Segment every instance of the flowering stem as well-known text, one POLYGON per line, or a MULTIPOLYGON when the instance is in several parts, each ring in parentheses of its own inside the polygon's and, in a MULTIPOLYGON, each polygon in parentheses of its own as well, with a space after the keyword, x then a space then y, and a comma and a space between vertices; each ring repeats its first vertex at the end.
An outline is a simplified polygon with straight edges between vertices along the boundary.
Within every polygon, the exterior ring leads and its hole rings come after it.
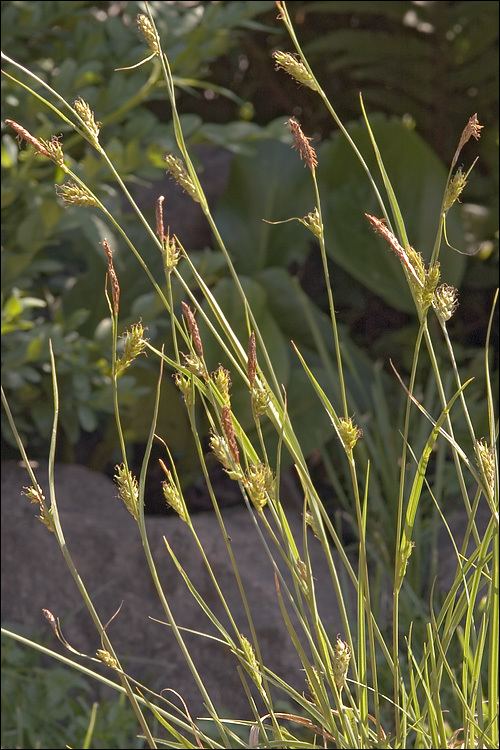
POLYGON ((319 238, 320 249, 328 298, 332 328, 341 393, 342 405, 345 420, 349 417, 346 388, 345 384, 341 351, 334 302, 332 286, 330 280, 324 235, 324 229, 322 217, 321 202, 315 169, 311 172, 315 191, 316 205, 318 211, 321 230, 319 238))

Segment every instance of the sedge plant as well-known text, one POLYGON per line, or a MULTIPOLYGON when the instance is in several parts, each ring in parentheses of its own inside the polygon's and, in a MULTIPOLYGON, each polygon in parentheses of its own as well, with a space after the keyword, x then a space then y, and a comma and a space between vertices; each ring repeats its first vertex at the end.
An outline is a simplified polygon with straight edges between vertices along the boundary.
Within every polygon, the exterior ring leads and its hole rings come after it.
MULTIPOLYGON (((270 747, 401 748, 498 747, 498 501, 497 420, 491 382, 489 348, 495 299, 485 340, 484 364, 487 435, 478 435, 468 408, 468 382, 462 379, 447 325, 458 305, 458 291, 441 278, 439 259, 446 236, 446 216, 465 188, 468 175, 455 165, 466 142, 480 137, 482 127, 474 114, 464 126, 446 182, 429 264, 414 247, 361 98, 361 110, 379 170, 373 174, 305 58, 285 3, 276 3, 293 51, 274 53, 276 68, 315 93, 349 143, 374 191, 379 210, 365 218, 402 267, 415 306, 418 328, 408 383, 394 369, 404 394, 405 409, 400 430, 399 480, 393 490, 398 514, 389 577, 390 623, 378 621, 374 604, 374 571, 378 565, 369 545, 371 512, 370 457, 345 375, 346 364, 335 304, 335 287, 328 262, 318 175, 322 165, 300 122, 293 118, 288 121, 292 144, 311 179, 311 211, 298 220, 317 240, 326 285, 339 403, 318 381, 301 351, 291 342, 309 382, 330 419, 332 430, 343 452, 350 484, 342 500, 350 506, 356 537, 356 556, 347 554, 342 538, 317 488, 287 408, 287 395, 276 374, 273 358, 203 190, 183 133, 171 68, 149 8, 137 20, 145 46, 144 66, 159 61, 171 110, 177 153, 165 155, 165 168, 204 214, 239 298, 247 326, 246 339, 240 338, 179 237, 166 232, 162 195, 155 204, 155 225, 150 224, 132 197, 105 147, 106 138, 88 104, 78 96, 71 104, 33 72, 4 54, 5 77, 28 92, 90 145, 105 164, 144 231, 144 238, 162 255, 164 276, 155 278, 139 250, 105 202, 73 168, 59 139, 43 140, 10 119, 5 123, 42 158, 51 160, 66 177, 56 191, 65 204, 92 207, 104 217, 147 276, 170 318, 169 340, 156 347, 146 337, 147 322, 139 321, 123 333, 120 321, 120 280, 113 262, 113 248, 104 241, 107 264, 106 289, 112 333, 110 375, 120 457, 115 476, 118 494, 137 525, 138 540, 166 618, 209 715, 200 721, 163 694, 156 693, 123 670, 119 656, 72 559, 59 518, 54 479, 59 406, 56 357, 50 349, 54 402, 54 422, 50 447, 48 496, 38 482, 2 390, 2 402, 31 481, 26 493, 61 552, 101 638, 102 646, 86 666, 10 631, 4 633, 127 695, 137 720, 139 731, 149 747, 195 748, 270 747), (232 655, 248 705, 248 717, 223 716, 188 648, 182 625, 177 622, 160 581, 144 521, 145 482, 155 438, 165 446, 162 489, 166 503, 190 531, 226 619, 224 623, 192 583, 181 558, 165 538, 165 548, 189 591, 232 655), (248 599, 211 477, 201 430, 202 417, 210 425, 210 450, 237 487, 254 525, 260 553, 268 558, 276 589, 276 601, 289 636, 287 647, 294 653, 304 674, 304 689, 297 689, 265 664, 248 599), (157 419, 163 372, 172 372, 187 412, 200 467, 244 607, 246 624, 237 623, 196 529, 170 449, 158 432, 157 419), (432 587, 423 628, 404 627, 400 607, 415 549, 422 545, 417 521, 423 492, 435 500, 438 520, 451 537, 457 566, 449 590, 440 598, 432 587), (158 385, 151 411, 151 426, 139 477, 131 469, 120 411, 120 377, 146 351, 158 364, 158 385), (467 520, 465 539, 455 540, 441 508, 429 464, 432 453, 443 446, 450 451, 467 520), (284 454, 291 460, 304 497, 302 540, 293 537, 280 481, 284 454), (318 610, 314 580, 326 578, 338 606, 338 629, 334 634, 325 625, 318 610), (420 363, 426 357, 439 400, 431 413, 417 396, 420 363), (231 382, 245 384, 255 427, 246 432, 231 401, 231 382), (211 371, 203 350, 206 336, 214 338, 226 357, 226 365, 211 371), (453 381, 445 381, 436 354, 436 330, 448 355, 453 381), (314 534, 325 556, 322 570, 314 569, 308 549, 314 534), (467 446, 458 443, 454 432, 458 411, 470 434, 467 446), (109 678, 91 669, 93 660, 107 665, 109 678), (478 509, 488 513, 486 529, 477 528, 478 509), (354 608, 346 597, 345 579, 356 593, 354 608), (425 435, 421 449, 414 451, 416 427, 425 435), (181 307, 174 304, 173 285, 184 293, 181 307), (284 699, 294 709, 278 710, 284 699), (277 437, 271 450, 269 430, 277 437)), ((57 638, 71 651, 55 614, 44 612, 57 638)))

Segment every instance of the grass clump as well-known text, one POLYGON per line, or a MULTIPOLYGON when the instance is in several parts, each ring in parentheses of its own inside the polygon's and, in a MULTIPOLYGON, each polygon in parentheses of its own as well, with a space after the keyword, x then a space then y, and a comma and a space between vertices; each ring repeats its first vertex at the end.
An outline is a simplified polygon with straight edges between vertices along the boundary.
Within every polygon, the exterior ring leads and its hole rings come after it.
MULTIPOLYGON (((126 673, 65 544, 53 483, 59 407, 57 364, 51 350, 55 419, 49 458, 50 516, 54 534, 102 641, 99 658, 110 667, 112 685, 128 699, 148 747, 289 747, 311 746, 375 748, 498 747, 498 470, 495 451, 497 431, 488 352, 491 327, 485 332, 484 399, 488 435, 478 437, 467 404, 468 381, 462 381, 446 325, 458 305, 458 293, 441 276, 439 261, 451 197, 457 192, 453 170, 463 146, 482 129, 474 114, 460 136, 438 215, 436 237, 428 266, 409 241, 405 221, 362 102, 362 110, 379 173, 373 174, 304 57, 284 1, 278 10, 295 52, 274 55, 278 66, 317 94, 352 147, 373 187, 378 216, 366 214, 368 221, 389 246, 408 283, 419 322, 408 383, 401 382, 405 400, 398 463, 388 495, 394 506, 394 536, 390 541, 390 560, 377 559, 370 541, 372 483, 378 467, 372 438, 356 425, 355 404, 344 374, 348 366, 343 349, 323 229, 322 197, 317 179, 322 164, 298 120, 288 120, 293 146, 308 169, 314 209, 301 220, 317 238, 327 292, 338 398, 323 388, 299 348, 294 347, 308 383, 325 410, 342 445, 349 485, 344 494, 355 529, 357 561, 347 554, 334 518, 330 517, 298 439, 269 346, 211 210, 188 149, 176 103, 174 79, 151 13, 138 19, 139 27, 151 54, 141 65, 159 59, 172 113, 178 156, 166 156, 167 170, 203 212, 226 264, 246 320, 246 338, 238 338, 216 297, 178 239, 165 238, 162 200, 158 199, 153 227, 137 206, 107 152, 105 129, 100 130, 88 105, 79 97, 74 106, 15 60, 4 58, 26 87, 43 87, 37 98, 74 127, 103 160, 134 211, 146 238, 165 258, 165 279, 155 279, 137 246, 105 204, 72 169, 59 142, 39 140, 15 122, 10 126, 43 157, 53 160, 71 181, 62 193, 71 203, 96 206, 148 276, 171 321, 170 338, 159 348, 146 339, 140 322, 127 331, 119 357, 120 284, 107 243, 113 401, 121 460, 115 476, 121 498, 136 521, 138 535, 163 611, 203 700, 210 722, 196 720, 187 711, 173 711, 171 702, 137 684, 133 676, 126 673), (201 467, 246 609, 248 638, 239 628, 200 543, 202 558, 230 624, 224 627, 208 602, 199 598, 181 563, 167 546, 188 587, 234 657, 253 719, 222 716, 191 654, 159 579, 144 523, 145 482, 157 423, 162 377, 167 368, 174 375, 183 396, 201 467), (210 476, 197 423, 201 411, 211 428, 211 448, 231 479, 239 486, 243 502, 254 520, 260 553, 268 556, 276 579, 277 602, 289 635, 289 644, 304 673, 304 691, 295 689, 263 663, 259 640, 210 476), (435 492, 436 476, 429 471, 430 457, 442 445, 450 453, 467 521, 465 539, 455 541, 456 569, 449 591, 440 597, 432 590, 415 626, 402 615, 412 589, 408 575, 423 540, 418 521, 423 496, 436 501, 437 514, 450 532, 435 492), (143 351, 158 361, 157 397, 150 406, 151 426, 139 478, 132 475, 121 417, 119 377, 143 351), (289 525, 280 480, 284 455, 292 463, 304 495, 304 545, 300 556, 289 525), (313 581, 327 575, 339 612, 338 636, 328 633, 319 614, 313 581), (243 383, 253 410, 254 433, 245 432, 229 392, 235 382, 243 383), (374 588, 381 575, 391 580, 391 624, 378 619, 374 588), (421 360, 426 361, 438 399, 430 411, 417 395, 421 360), (224 365, 211 373, 202 337, 214 337, 226 357, 224 365), (323 570, 313 570, 308 548, 309 527, 320 542, 325 561, 323 570), (446 383, 436 352, 436 336, 445 346, 455 381, 446 383), (354 609, 345 598, 340 578, 350 579, 358 597, 354 609), (468 426, 467 440, 459 444, 455 430, 457 411, 468 426), (174 282, 190 300, 177 309, 172 290, 174 282), (486 529, 478 531, 478 510, 488 513, 486 529), (269 432, 277 438, 278 451, 271 454, 269 432), (294 707, 289 712, 278 710, 282 700, 294 707), (416 440, 415 423, 424 440, 416 440), (228 720, 238 722, 242 735, 228 720)), ((171 453, 163 487, 165 499, 197 539, 195 524, 187 509, 171 453)), ((34 488, 39 487, 4 396, 4 405, 34 488)))

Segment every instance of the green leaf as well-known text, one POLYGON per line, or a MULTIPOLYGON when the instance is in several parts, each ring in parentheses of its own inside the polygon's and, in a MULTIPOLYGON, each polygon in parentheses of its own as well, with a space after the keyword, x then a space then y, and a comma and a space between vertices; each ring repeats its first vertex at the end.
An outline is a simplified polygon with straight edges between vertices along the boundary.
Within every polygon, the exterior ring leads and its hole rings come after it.
POLYGON ((80 424, 83 430, 87 432, 92 432, 96 429, 98 424, 96 415, 94 411, 89 407, 84 404, 78 404, 78 415, 80 424))
MULTIPOLYGON (((289 346, 269 308, 269 299, 265 289, 260 283, 246 277, 242 276, 240 280, 265 342, 272 359, 274 369, 280 383, 287 384, 289 377, 289 346)), ((249 341, 244 309, 239 295, 232 281, 226 278, 218 282, 212 291, 219 305, 240 341, 244 342, 249 341)), ((210 368, 216 367, 219 361, 224 361, 222 352, 200 319, 199 324, 202 335, 207 363, 210 368)), ((259 361, 263 365, 263 356, 258 351, 259 361)))
POLYGON ((11 296, 6 302, 2 311, 3 315, 9 321, 13 320, 21 315, 23 311, 23 305, 21 300, 16 296, 11 296))
POLYGON ((314 201, 311 182, 306 170, 298 157, 290 148, 279 142, 270 140, 254 143, 251 156, 240 154, 233 158, 228 185, 225 194, 219 202, 215 214, 215 218, 239 273, 245 274, 254 273, 269 265, 288 265, 291 261, 303 258, 308 250, 311 237, 306 230, 302 231, 293 223, 276 226, 267 225, 262 219, 279 220, 302 215, 313 209, 314 201))

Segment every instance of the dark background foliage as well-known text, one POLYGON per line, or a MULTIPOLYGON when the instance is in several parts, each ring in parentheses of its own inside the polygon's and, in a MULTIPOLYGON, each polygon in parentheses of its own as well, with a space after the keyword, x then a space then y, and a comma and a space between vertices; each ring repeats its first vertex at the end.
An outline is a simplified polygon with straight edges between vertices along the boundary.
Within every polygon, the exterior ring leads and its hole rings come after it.
MULTIPOLYGON (((223 181, 216 161, 206 180, 216 184, 216 214, 260 315, 284 383, 300 392, 303 385, 287 344, 291 337, 310 341, 310 330, 299 331, 305 303, 320 326, 325 324, 326 302, 317 254, 305 232, 293 224, 270 229, 259 220, 304 214, 313 203, 302 168, 276 140, 285 140, 284 117, 298 115, 319 149, 327 215, 328 245, 337 282, 337 302, 347 341, 361 348, 359 360, 384 358, 396 345, 404 362, 405 346, 415 322, 399 268, 363 226, 362 212, 370 207, 371 195, 360 171, 314 95, 272 68, 271 50, 286 45, 271 2, 152 3, 178 79, 181 111, 192 146, 200 148, 201 167, 216 145, 234 152, 227 181, 223 181), (300 287, 309 301, 300 302, 300 287)), ((412 241, 425 254, 429 249, 446 168, 462 126, 475 110, 486 127, 479 148, 480 160, 468 187, 465 204, 453 213, 454 237, 464 250, 481 249, 478 255, 466 260, 446 249, 443 254, 447 280, 462 284, 461 307, 454 324, 466 360, 473 358, 489 307, 496 269, 497 119, 496 2, 369 2, 290 3, 305 50, 329 96, 367 154, 370 150, 359 117, 358 90, 362 92, 410 222, 412 241)), ((52 182, 62 180, 53 167, 18 149, 11 134, 4 133, 2 153, 3 181, 2 307, 4 384, 32 453, 42 454, 51 419, 47 339, 55 340, 63 398, 61 458, 104 468, 113 463, 113 431, 109 421, 108 332, 105 303, 98 291, 103 282, 104 262, 98 241, 110 231, 96 215, 84 210, 65 210, 54 197, 52 182)), ((140 5, 134 2, 3 2, 4 51, 40 74, 67 97, 85 96, 103 123, 103 137, 115 162, 147 213, 164 182, 162 155, 173 147, 172 131, 157 68, 144 67, 125 73, 114 69, 138 61, 144 53, 133 22, 140 5)), ((144 315, 153 338, 163 336, 167 325, 144 279, 138 277, 133 261, 116 248, 123 287, 128 289, 122 323, 144 315)), ((3 81, 4 112, 42 136, 65 131, 37 101, 7 80, 3 81)), ((131 234, 140 237, 105 170, 78 138, 67 135, 64 149, 128 224, 131 234)), ((123 384, 130 439, 140 443, 147 427, 136 401, 148 393, 153 374, 144 362, 123 384)), ((190 247, 226 305, 235 304, 219 257, 205 250, 209 237, 203 229, 190 247)), ((186 200, 180 196, 177 214, 167 217, 189 235, 186 200)), ((327 436, 304 426, 305 447, 323 443, 327 436)), ((188 436, 177 433, 178 452, 188 454, 188 436)), ((169 409, 172 428, 184 421, 178 410, 169 409)), ((305 408, 312 426, 317 424, 316 405, 305 408)), ((154 268, 158 261, 147 247, 143 251, 154 268)), ((2 439, 12 442, 7 429, 2 439)))

